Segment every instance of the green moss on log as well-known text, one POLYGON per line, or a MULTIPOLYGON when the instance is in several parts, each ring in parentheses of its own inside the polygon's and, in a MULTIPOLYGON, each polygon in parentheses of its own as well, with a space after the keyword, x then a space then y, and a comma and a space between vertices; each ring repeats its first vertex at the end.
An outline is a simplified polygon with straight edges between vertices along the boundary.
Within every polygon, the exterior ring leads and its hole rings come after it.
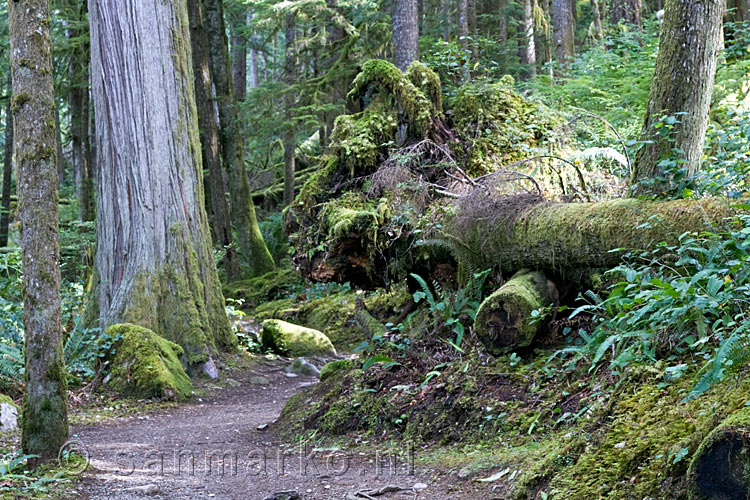
POLYGON ((251 279, 232 282, 224 286, 224 295, 228 298, 244 301, 243 308, 254 308, 264 303, 287 297, 302 288, 304 283, 300 275, 290 268, 281 268, 277 270, 251 279))
POLYGON ((653 201, 637 199, 622 199, 592 203, 534 203, 520 209, 512 198, 507 200, 507 210, 501 203, 492 207, 495 213, 492 221, 472 216, 462 207, 453 222, 450 231, 465 247, 471 249, 479 268, 494 267, 506 272, 527 268, 558 271, 572 271, 583 268, 611 268, 618 264, 624 251, 648 249, 661 242, 677 243, 680 235, 689 232, 699 232, 721 224, 735 213, 727 200, 715 198, 698 200, 653 201))
POLYGON ((261 336, 262 345, 266 348, 291 357, 312 356, 336 357, 337 353, 332 343, 322 332, 283 321, 274 319, 263 321, 261 336))
POLYGON ((530 346, 546 323, 543 316, 532 317, 532 312, 554 304, 554 285, 540 272, 520 272, 482 302, 475 319, 474 330, 488 352, 496 356, 509 353, 516 349, 530 346))
POLYGON ((185 353, 179 345, 169 341, 150 330, 133 324, 119 324, 108 327, 107 332, 111 337, 121 337, 115 346, 114 354, 110 362, 110 385, 119 392, 138 398, 158 398, 170 400, 183 400, 191 397, 193 388, 180 360, 185 353))

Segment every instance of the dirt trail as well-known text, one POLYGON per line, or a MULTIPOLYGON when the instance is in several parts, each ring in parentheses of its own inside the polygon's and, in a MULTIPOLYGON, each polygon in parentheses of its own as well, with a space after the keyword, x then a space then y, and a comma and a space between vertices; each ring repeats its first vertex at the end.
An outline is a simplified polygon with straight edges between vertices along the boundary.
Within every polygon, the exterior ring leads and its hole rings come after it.
POLYGON ((288 398, 306 386, 316 382, 312 377, 286 378, 282 365, 262 362, 249 372, 234 375, 239 384, 171 410, 119 419, 111 423, 75 427, 72 433, 89 453, 90 465, 76 489, 79 499, 126 500, 147 498, 170 499, 262 500, 275 493, 295 489, 303 500, 343 499, 361 490, 377 490, 391 484, 409 489, 375 496, 379 500, 402 499, 465 499, 492 498, 486 488, 483 494, 476 493, 472 484, 456 484, 455 476, 447 476, 438 471, 417 467, 410 459, 336 451, 315 450, 309 447, 282 446, 273 428, 262 429, 276 420, 288 398), (264 377, 269 383, 259 385, 257 377, 264 377))

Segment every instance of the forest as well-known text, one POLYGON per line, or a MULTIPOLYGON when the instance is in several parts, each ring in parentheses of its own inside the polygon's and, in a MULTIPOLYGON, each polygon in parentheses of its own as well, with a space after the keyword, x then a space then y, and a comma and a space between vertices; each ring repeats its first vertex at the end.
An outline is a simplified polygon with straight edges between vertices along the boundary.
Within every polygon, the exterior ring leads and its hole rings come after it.
POLYGON ((9 0, 0 4, 0 188, 0 497, 28 499, 474 500, 745 500, 750 490, 750 0, 9 0))

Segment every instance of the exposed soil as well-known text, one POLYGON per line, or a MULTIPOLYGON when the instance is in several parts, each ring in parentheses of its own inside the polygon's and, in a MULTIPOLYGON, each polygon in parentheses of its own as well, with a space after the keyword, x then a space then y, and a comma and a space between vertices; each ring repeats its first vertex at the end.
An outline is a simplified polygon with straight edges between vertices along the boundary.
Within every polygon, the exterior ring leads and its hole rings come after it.
POLYGON ((282 362, 262 361, 249 370, 231 375, 239 383, 169 410, 119 418, 108 423, 73 427, 72 432, 90 456, 90 464, 76 488, 78 499, 125 500, 147 498, 170 499, 238 499, 261 500, 280 491, 296 490, 303 500, 320 500, 353 498, 402 499, 493 499, 488 486, 457 480, 454 474, 417 465, 419 461, 403 457, 397 458, 384 454, 338 450, 315 450, 310 444, 303 449, 298 445, 281 444, 273 425, 288 398, 306 386, 317 382, 313 377, 287 378, 282 362), (387 485, 403 487, 402 491, 373 495, 387 485), (351 496, 362 490, 372 490, 368 496, 351 496), (257 384, 259 375, 266 378, 267 384, 257 384))

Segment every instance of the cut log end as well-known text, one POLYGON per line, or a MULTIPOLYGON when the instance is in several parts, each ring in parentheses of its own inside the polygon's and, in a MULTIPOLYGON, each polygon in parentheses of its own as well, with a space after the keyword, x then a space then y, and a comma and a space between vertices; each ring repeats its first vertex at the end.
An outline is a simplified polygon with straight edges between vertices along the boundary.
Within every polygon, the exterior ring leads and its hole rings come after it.
POLYGON ((554 285, 540 272, 530 272, 522 271, 512 278, 483 302, 477 314, 474 327, 476 333, 488 352, 496 356, 506 354, 518 348, 529 347, 546 323, 542 318, 532 318, 532 311, 554 304, 556 294, 554 285))
POLYGON ((706 500, 745 500, 750 497, 750 410, 743 409, 730 416, 706 438, 695 454, 688 475, 691 482, 692 498, 706 500))

